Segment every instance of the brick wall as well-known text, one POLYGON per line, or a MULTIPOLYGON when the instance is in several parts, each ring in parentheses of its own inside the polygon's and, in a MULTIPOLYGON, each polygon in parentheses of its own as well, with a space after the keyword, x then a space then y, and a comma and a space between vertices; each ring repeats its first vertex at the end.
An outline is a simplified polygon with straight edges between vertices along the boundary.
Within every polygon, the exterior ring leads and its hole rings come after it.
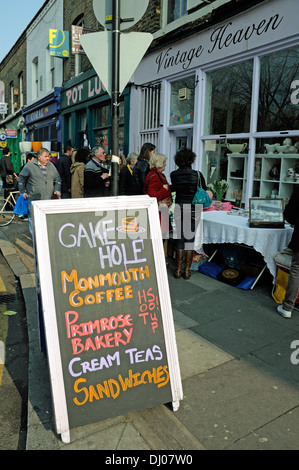
MULTIPOLYGON (((103 31, 104 27, 98 22, 94 14, 93 5, 93 0, 76 0, 76 3, 72 0, 64 0, 64 29, 71 31, 72 24, 77 24, 78 19, 84 15, 84 27, 94 29, 98 31, 103 31)), ((139 22, 127 31, 139 31, 152 33, 160 29, 160 14, 161 0, 150 0, 147 10, 139 22)), ((72 53, 69 59, 64 60, 64 82, 75 76, 75 57, 72 53)), ((82 56, 82 72, 92 68, 89 60, 86 56, 82 56)))
POLYGON ((15 88, 19 88, 19 76, 22 72, 23 76, 23 101, 25 105, 26 103, 26 44, 25 35, 22 35, 16 43, 9 53, 0 64, 0 80, 4 82, 5 88, 5 102, 8 103, 8 112, 7 116, 12 114, 16 112, 20 107, 20 92, 18 96, 14 96, 14 100, 17 104, 17 108, 11 108, 10 87, 11 82, 13 82, 15 88))
MULTIPOLYGON (((94 14, 93 5, 93 0, 76 0, 75 2, 72 0, 64 0, 64 29, 70 31, 71 36, 71 26, 78 23, 78 19, 84 16, 84 25, 86 28, 95 29, 99 31, 104 29, 99 24, 94 14)), ((75 58, 74 54, 70 54, 70 58, 65 60, 64 61, 64 82, 71 78, 75 77, 75 58)), ((86 56, 82 56, 82 72, 87 70, 92 67, 89 60, 86 56)), ((70 40, 71 43, 71 37, 70 40)))

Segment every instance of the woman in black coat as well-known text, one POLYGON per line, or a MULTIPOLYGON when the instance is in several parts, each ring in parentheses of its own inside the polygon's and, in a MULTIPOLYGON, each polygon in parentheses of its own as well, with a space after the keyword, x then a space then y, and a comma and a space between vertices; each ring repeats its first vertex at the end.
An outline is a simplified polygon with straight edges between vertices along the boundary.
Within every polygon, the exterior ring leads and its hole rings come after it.
POLYGON ((285 318, 291 318, 292 312, 299 289, 299 185, 295 185, 294 190, 284 212, 285 219, 295 228, 289 246, 293 252, 292 261, 288 283, 287 285, 285 297, 281 305, 277 307, 277 312, 285 318))
POLYGON ((145 179, 150 169, 149 162, 151 156, 155 153, 156 147, 154 144, 146 142, 142 145, 138 159, 136 165, 134 166, 133 173, 135 179, 137 183, 137 189, 135 194, 143 194, 144 185, 145 179))
MULTIPOLYGON (((176 268, 174 274, 175 279, 181 277, 182 273, 182 266, 185 257, 185 269, 183 276, 186 280, 192 276, 190 271, 193 255, 193 247, 196 227, 195 208, 192 201, 197 190, 198 180, 198 172, 192 169, 191 167, 196 157, 195 153, 188 149, 183 149, 178 151, 174 158, 176 164, 179 168, 170 174, 172 186, 171 190, 176 193, 176 198, 175 221, 179 237, 176 244, 176 268), (191 218, 191 226, 188 225, 191 218), (178 229, 181 229, 180 234, 178 229), (186 222, 184 223, 184 216, 186 222)), ((206 190, 207 188, 203 175, 199 172, 201 183, 201 187, 206 190)))

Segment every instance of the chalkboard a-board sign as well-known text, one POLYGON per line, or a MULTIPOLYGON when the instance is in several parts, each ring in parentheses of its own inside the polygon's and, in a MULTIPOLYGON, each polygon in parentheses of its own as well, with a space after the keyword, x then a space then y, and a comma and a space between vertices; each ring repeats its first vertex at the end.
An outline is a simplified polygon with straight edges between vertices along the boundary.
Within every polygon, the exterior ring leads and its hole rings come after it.
POLYGON ((119 197, 41 201, 33 202, 34 230, 34 240, 37 262, 51 383, 57 432, 64 442, 70 442, 70 429, 116 416, 170 402, 176 410, 183 395, 174 328, 171 303, 156 199, 147 196, 129 197, 119 197))

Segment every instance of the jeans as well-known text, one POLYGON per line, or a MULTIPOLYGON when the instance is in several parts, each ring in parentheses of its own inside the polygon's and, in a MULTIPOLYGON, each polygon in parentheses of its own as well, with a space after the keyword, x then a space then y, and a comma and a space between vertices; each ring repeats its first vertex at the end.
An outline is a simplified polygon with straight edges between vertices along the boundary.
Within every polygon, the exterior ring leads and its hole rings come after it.
POLYGON ((288 283, 287 285, 285 297, 282 303, 283 308, 288 311, 292 311, 298 294, 299 288, 299 252, 293 252, 293 254, 290 272, 288 283))
POLYGON ((198 224, 200 220, 200 213, 194 205, 188 204, 176 204, 175 206, 174 217, 176 229, 177 239, 176 245, 176 249, 181 249, 185 250, 190 251, 194 249, 194 244, 195 234, 198 224))

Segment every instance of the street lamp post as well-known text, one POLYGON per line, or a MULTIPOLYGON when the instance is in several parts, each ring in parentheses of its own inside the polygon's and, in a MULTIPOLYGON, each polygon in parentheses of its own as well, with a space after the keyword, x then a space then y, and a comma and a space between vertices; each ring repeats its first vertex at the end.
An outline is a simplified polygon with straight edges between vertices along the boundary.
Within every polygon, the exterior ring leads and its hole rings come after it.
MULTIPOLYGON (((112 124, 112 155, 119 155, 119 95, 120 97, 119 88, 119 81, 120 47, 120 0, 113 0, 113 10, 112 33, 112 85, 111 102, 112 124)), ((111 162, 112 190, 112 196, 118 196, 118 173, 119 167, 118 163, 111 162)))

